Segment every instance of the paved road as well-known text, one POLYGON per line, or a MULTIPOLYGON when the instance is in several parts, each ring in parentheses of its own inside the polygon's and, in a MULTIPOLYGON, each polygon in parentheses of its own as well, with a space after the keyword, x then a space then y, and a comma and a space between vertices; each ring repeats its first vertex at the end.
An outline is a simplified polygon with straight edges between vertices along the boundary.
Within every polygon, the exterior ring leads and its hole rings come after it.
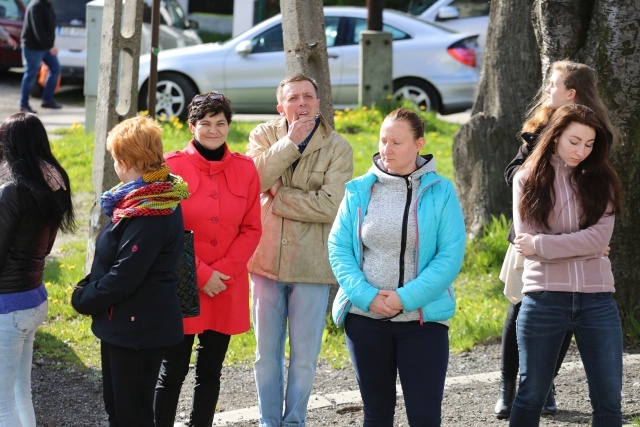
MULTIPOLYGON (((83 102, 83 90, 82 86, 63 86, 58 94, 56 94, 56 100, 64 107, 59 110, 49 110, 40 108, 41 99, 35 98, 31 98, 30 103, 31 107, 38 112, 38 114, 47 129, 53 129, 63 127, 69 127, 75 122, 84 124, 85 118, 84 116, 85 112, 83 102)), ((22 69, 14 69, 4 73, 0 73, 0 120, 4 121, 9 116, 14 113, 19 111, 20 89, 20 84, 22 77, 22 69)))

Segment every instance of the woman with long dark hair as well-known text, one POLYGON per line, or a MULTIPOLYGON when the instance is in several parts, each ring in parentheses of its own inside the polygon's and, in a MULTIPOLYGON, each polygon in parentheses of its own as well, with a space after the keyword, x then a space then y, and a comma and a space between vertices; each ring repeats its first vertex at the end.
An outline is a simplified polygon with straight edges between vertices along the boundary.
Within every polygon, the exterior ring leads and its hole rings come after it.
POLYGON ((517 338, 520 362, 520 384, 511 412, 510 425, 519 427, 538 426, 542 408, 552 384, 557 357, 567 332, 573 331, 585 368, 592 407, 592 427, 621 427, 622 351, 622 332, 618 310, 613 295, 615 290, 610 261, 605 254, 613 232, 615 215, 622 211, 622 186, 608 159, 610 145, 604 123, 594 111, 584 105, 572 104, 558 108, 541 134, 535 149, 515 176, 513 190, 514 210, 515 250, 524 257, 523 284, 523 297, 517 323, 517 338))
POLYGON ((0 425, 16 427, 36 427, 35 415, 31 397, 31 372, 33 345, 37 328, 46 319, 48 307, 46 290, 43 281, 45 258, 50 252, 59 229, 71 233, 74 229, 74 216, 68 175, 52 154, 45 128, 37 116, 27 113, 18 113, 9 117, 0 128, 0 379, 0 425))
MULTIPOLYGON (((520 133, 522 141, 516 156, 509 164, 504 173, 507 184, 511 187, 515 174, 534 149, 540 134, 555 111, 563 105, 582 104, 592 109, 603 123, 608 143, 614 145, 619 137, 616 129, 611 122, 608 112, 598 93, 596 73, 587 65, 567 60, 554 62, 551 66, 551 74, 539 90, 527 114, 520 133)), ((508 419, 517 388, 516 383, 519 368, 518 351, 516 336, 516 322, 522 299, 522 257, 517 254, 513 245, 515 234, 512 226, 507 239, 510 243, 499 277, 505 284, 505 295, 510 302, 502 333, 501 379, 499 389, 499 395, 494 411, 498 419, 508 419)), ((552 385, 543 409, 543 415, 554 415, 557 411, 554 388, 552 385)), ((555 375, 557 376, 574 334, 568 331, 557 360, 555 375)), ((609 253, 607 247, 605 255, 609 253)))

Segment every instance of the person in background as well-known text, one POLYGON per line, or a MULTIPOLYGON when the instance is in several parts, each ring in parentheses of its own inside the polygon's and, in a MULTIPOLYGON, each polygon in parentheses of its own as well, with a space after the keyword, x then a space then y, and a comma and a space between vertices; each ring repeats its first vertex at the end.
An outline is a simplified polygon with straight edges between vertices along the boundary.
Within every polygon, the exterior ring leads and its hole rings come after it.
POLYGON ((348 310, 344 323, 347 344, 364 404, 364 426, 393 426, 396 401, 396 377, 399 372, 409 424, 419 426, 440 426, 442 401, 449 354, 448 330, 456 305, 452 283, 461 269, 466 243, 466 234, 462 210, 452 183, 436 173, 435 160, 432 155, 419 156, 425 144, 424 123, 416 113, 401 107, 393 111, 384 119, 380 129, 379 152, 375 154, 368 173, 348 183, 345 196, 330 234, 328 244, 330 264, 341 288, 334 301, 334 312, 348 310), (342 301, 341 294, 345 294, 352 305, 336 307, 342 301))
MULTIPOLYGON (((594 71, 586 65, 566 60, 556 62, 551 65, 551 75, 547 83, 541 88, 528 113, 520 134, 523 142, 516 156, 509 164, 504 173, 507 184, 511 187, 515 174, 535 147, 539 135, 556 109, 564 105, 577 103, 591 107, 605 124, 607 140, 611 143, 618 138, 616 129, 611 123, 608 113, 598 93, 596 76, 594 71)), ((516 383, 519 367, 518 350, 516 338, 516 322, 522 298, 522 286, 523 258, 517 254, 513 245, 514 232, 513 225, 506 240, 510 242, 499 278, 505 283, 505 294, 510 302, 502 333, 501 379, 499 387, 499 395, 494 410, 498 419, 508 419, 516 392, 516 383)), ((543 414, 552 415, 557 412, 554 386, 552 385, 543 408, 543 414)), ((557 376, 572 339, 572 332, 568 330, 557 360, 555 375, 557 376)))
POLYGON ((16 50, 18 46, 17 42, 16 42, 4 28, 4 27, 0 26, 0 42, 8 44, 13 50, 16 50))
POLYGON ((572 104, 558 108, 541 134, 535 149, 516 174, 513 183, 515 250, 524 257, 523 290, 524 295, 517 323, 517 337, 520 361, 520 383, 510 416, 510 427, 538 426, 543 405, 552 384, 557 359, 567 330, 573 331, 584 366, 589 387, 593 427, 614 427, 622 425, 621 399, 622 381, 622 332, 619 314, 613 295, 615 289, 611 263, 605 253, 613 232, 615 215, 622 212, 622 186, 608 159, 611 145, 603 122, 597 113, 584 105, 572 104))
POLYGON ((9 117, 0 128, 0 400, 0 425, 15 427, 36 427, 36 421, 31 395, 31 372, 33 348, 36 330, 46 319, 48 309, 47 294, 43 280, 45 260, 51 250, 58 231, 70 232, 74 230, 74 213, 68 175, 52 154, 45 128, 36 116, 26 113, 18 113, 9 117))
POLYGON ((257 126, 249 136, 248 153, 254 160, 260 176, 263 234, 257 249, 249 264, 252 286, 254 327, 257 345, 254 369, 260 415, 259 426, 305 425, 307 407, 313 384, 325 321, 330 285, 336 281, 329 265, 326 244, 329 231, 344 193, 344 185, 353 175, 353 154, 349 143, 331 128, 321 116, 316 81, 304 74, 295 74, 282 80, 277 89, 277 111, 283 117, 257 126), (289 332, 290 355, 288 376, 285 389, 284 369, 287 323, 289 332))
POLYGON ((58 50, 54 45, 55 39, 56 17, 50 0, 32 0, 27 7, 21 36, 22 54, 25 69, 21 85, 20 111, 35 113, 29 103, 29 97, 42 62, 46 64, 49 69, 49 74, 43 91, 41 107, 49 109, 59 109, 63 107, 53 99, 61 68, 57 58, 58 50))
POLYGON ((100 201, 104 213, 111 219, 97 238, 91 273, 76 286, 72 296, 72 305, 80 314, 92 315, 92 332, 100 339, 101 349, 104 402, 110 427, 155 427, 153 406, 155 386, 165 350, 183 339, 182 315, 177 293, 178 278, 176 272, 183 250, 184 229, 180 202, 189 195, 186 183, 178 176, 171 174, 164 162, 160 126, 150 118, 138 116, 119 123, 108 133, 107 146, 114 160, 114 168, 121 182, 103 194, 100 201))
POLYGON ((222 368, 231 336, 245 332, 250 328, 249 305, 249 289, 247 263, 259 242, 262 228, 260 217, 260 181, 253 161, 245 155, 230 151, 227 141, 232 116, 231 103, 224 95, 214 92, 195 96, 188 107, 188 119, 193 138, 183 150, 168 153, 164 156, 171 170, 184 177, 192 196, 183 203, 184 229, 193 230, 200 303, 200 316, 183 319, 185 336, 182 341, 168 350, 164 358, 156 389, 155 406, 157 427, 173 427, 181 388, 188 371, 194 342, 197 334, 195 370, 195 385, 188 427, 208 427, 212 425, 219 395, 222 368))

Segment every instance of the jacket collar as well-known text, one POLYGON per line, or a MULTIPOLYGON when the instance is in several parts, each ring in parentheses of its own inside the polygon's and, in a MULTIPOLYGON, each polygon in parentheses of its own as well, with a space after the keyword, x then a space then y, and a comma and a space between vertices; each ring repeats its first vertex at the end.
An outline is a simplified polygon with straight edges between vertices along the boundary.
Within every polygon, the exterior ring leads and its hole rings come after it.
POLYGON ((194 144, 192 139, 187 146, 181 151, 187 155, 188 159, 199 169, 211 175, 218 173, 226 167, 232 156, 225 141, 225 153, 220 161, 208 161, 199 153, 194 144))
MULTIPOLYGON (((378 181, 378 177, 373 172, 368 172, 363 175, 346 183, 346 188, 352 192, 362 194, 368 200, 371 187, 378 181)), ((419 189, 438 183, 441 179, 439 175, 436 173, 435 166, 435 160, 431 154, 419 156, 427 161, 419 169, 425 169, 425 173, 421 174, 420 178, 420 184, 419 189), (426 171, 425 166, 430 169, 426 171)), ((371 167, 376 167, 375 165, 371 167)))

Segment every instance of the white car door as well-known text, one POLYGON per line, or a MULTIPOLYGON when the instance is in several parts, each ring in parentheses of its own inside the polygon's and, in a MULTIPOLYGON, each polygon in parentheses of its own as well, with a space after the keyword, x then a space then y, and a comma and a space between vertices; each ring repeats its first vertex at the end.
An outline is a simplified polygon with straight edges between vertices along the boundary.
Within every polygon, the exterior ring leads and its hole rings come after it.
MULTIPOLYGON (((279 22, 251 39, 240 42, 236 47, 248 42, 250 48, 249 53, 232 49, 228 53, 224 62, 224 90, 238 112, 275 112, 277 103, 275 94, 278 84, 285 76, 285 57, 283 49, 283 38, 281 22, 279 22)), ((333 54, 329 48, 329 64, 332 87, 334 91, 339 87, 342 62, 340 55, 333 54)), ((338 17, 327 17, 326 33, 328 43, 333 42, 332 34, 337 33, 338 17)))

